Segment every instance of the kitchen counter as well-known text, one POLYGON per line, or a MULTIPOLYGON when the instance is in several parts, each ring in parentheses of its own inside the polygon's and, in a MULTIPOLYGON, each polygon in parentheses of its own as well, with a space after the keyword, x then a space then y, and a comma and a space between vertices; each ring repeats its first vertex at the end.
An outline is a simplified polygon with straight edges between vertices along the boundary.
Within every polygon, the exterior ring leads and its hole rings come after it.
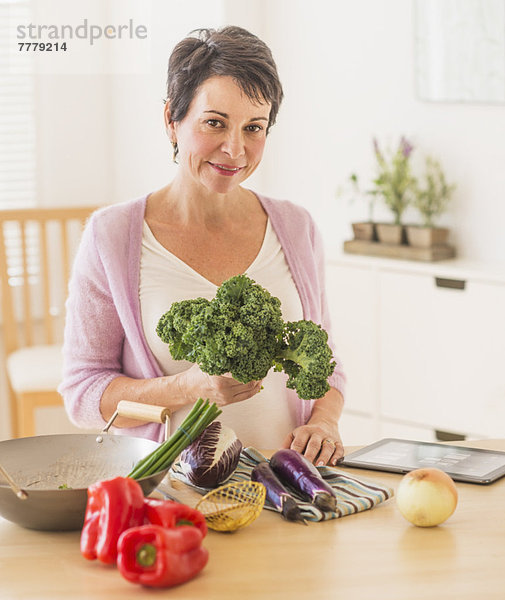
MULTIPOLYGON (((90 598, 97 599, 163 597, 200 600, 327 599, 371 600, 462 599, 505 599, 505 478, 487 486, 457 483, 459 502, 455 513, 442 525, 432 528, 417 528, 408 523, 397 510, 394 498, 370 510, 331 521, 301 525, 287 522, 271 511, 266 511, 250 526, 234 533, 224 534, 210 531, 204 542, 210 553, 209 564, 195 579, 177 588, 156 592, 131 584, 122 578, 116 568, 85 560, 79 552, 79 532, 43 532, 27 530, 0 518, 0 596, 2 600, 21 599, 90 598)), ((359 477, 383 483, 396 489, 401 475, 352 469, 344 469, 359 477)), ((194 506, 199 496, 179 482, 174 482, 175 493, 194 506)), ((505 440, 488 440, 466 444, 480 447, 505 450, 505 440)))

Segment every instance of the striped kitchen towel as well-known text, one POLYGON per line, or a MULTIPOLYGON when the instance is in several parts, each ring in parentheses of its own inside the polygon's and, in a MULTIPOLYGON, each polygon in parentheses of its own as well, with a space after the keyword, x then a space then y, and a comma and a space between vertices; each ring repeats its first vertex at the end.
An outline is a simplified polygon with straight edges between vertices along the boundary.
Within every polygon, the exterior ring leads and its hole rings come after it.
MULTIPOLYGON (((316 467, 324 480, 335 490, 337 497, 337 510, 333 512, 323 512, 312 504, 305 501, 300 494, 291 488, 288 489, 296 500, 304 518, 309 521, 322 521, 337 518, 370 509, 387 500, 393 496, 393 489, 383 485, 354 477, 330 467, 316 467)), ((256 449, 251 446, 242 450, 241 456, 236 470, 226 483, 250 480, 252 469, 260 462, 269 460, 256 449)), ((171 468, 171 475, 181 480, 204 495, 210 490, 197 488, 188 482, 177 462, 171 468)), ((265 509, 278 511, 266 501, 265 509)))

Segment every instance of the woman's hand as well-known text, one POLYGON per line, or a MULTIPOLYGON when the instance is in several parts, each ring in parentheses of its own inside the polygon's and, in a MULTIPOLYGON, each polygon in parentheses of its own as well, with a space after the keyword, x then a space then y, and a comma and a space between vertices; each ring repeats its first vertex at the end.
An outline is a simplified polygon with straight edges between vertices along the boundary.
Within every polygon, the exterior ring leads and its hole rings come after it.
POLYGON ((188 403, 192 403, 199 397, 207 399, 211 402, 215 402, 219 407, 249 399, 260 391, 262 383, 261 381, 254 381, 244 384, 237 381, 229 374, 218 376, 212 376, 204 373, 196 363, 187 370, 178 375, 178 383, 180 387, 181 394, 188 399, 188 403))
POLYGON ((285 438, 282 448, 290 448, 299 452, 312 462, 318 466, 327 465, 335 465, 344 455, 344 450, 338 427, 338 420, 342 411, 343 399, 338 390, 332 389, 322 398, 315 402, 311 417, 307 423, 295 429, 285 438))
MULTIPOLYGON (((123 376, 116 377, 107 387, 102 395, 100 406, 100 410, 105 423, 110 419, 117 407, 118 401, 127 399, 136 402, 165 406, 174 411, 194 403, 199 397, 215 402, 220 407, 248 399, 260 391, 262 382, 257 380, 246 384, 239 383, 229 375, 217 376, 211 376, 201 371, 196 363, 188 369, 175 375, 145 379, 139 379, 123 376)), ((114 422, 115 427, 134 427, 145 423, 134 419, 119 417, 114 422)))
POLYGON ((297 428, 291 433, 285 441, 282 447, 286 448, 290 448, 301 453, 309 460, 318 466, 327 465, 336 465, 339 459, 343 457, 344 453, 343 444, 336 426, 330 427, 323 425, 307 424, 297 428))

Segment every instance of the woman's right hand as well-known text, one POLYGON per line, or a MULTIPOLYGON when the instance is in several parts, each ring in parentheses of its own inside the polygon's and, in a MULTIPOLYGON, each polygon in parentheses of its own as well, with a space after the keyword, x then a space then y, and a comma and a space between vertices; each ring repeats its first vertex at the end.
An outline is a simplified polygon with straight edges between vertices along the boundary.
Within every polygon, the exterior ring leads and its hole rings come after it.
POLYGON ((249 399, 261 390, 262 381, 254 381, 244 384, 237 381, 230 375, 214 376, 204 373, 196 363, 187 370, 178 374, 178 383, 181 395, 187 399, 188 404, 193 403, 197 398, 201 397, 217 404, 219 407, 249 399))

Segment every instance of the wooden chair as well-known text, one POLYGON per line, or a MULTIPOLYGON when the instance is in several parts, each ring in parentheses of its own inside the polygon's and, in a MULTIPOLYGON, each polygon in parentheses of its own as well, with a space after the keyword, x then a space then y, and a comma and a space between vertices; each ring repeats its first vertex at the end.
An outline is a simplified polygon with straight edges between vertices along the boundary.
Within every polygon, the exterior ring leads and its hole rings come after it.
POLYGON ((3 342, 3 353, 10 405, 12 437, 18 437, 35 435, 35 411, 37 407, 63 405, 63 400, 56 390, 61 378, 62 362, 61 354, 64 320, 64 306, 67 294, 67 286, 73 259, 86 220, 97 207, 44 208, 0 210, 0 293, 3 342))

